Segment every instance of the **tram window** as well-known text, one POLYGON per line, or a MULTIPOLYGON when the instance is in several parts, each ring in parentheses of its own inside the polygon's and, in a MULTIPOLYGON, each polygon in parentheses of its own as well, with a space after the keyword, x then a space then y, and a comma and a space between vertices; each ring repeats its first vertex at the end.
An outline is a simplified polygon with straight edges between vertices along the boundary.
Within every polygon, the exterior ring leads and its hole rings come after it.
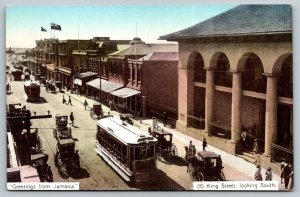
POLYGON ((135 160, 138 160, 142 159, 142 155, 141 151, 139 147, 135 148, 135 160))
POLYGON ((148 157, 153 157, 154 155, 154 146, 148 146, 150 147, 146 147, 148 148, 147 151, 147 157, 150 158, 148 157))

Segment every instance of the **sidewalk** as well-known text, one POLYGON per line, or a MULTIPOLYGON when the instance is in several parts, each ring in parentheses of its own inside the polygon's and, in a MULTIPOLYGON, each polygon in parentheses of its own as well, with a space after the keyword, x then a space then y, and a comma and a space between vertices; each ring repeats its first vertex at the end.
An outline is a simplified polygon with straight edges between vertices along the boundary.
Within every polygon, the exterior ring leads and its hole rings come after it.
MULTIPOLYGON (((237 157, 226 152, 216 148, 208 144, 207 151, 211 151, 221 155, 222 159, 224 163, 249 176, 249 177, 253 177, 253 181, 254 179, 254 174, 256 170, 256 165, 254 164, 244 160, 243 158, 237 157)), ((158 122, 158 125, 165 130, 173 134, 174 138, 184 144, 188 145, 191 140, 195 146, 197 150, 202 150, 202 141, 187 135, 180 132, 175 129, 167 128, 169 127, 164 127, 162 123, 158 122)), ((66 95, 70 95, 73 99, 78 101, 78 102, 82 103, 82 107, 84 108, 83 104, 86 99, 88 103, 88 108, 92 108, 94 103, 95 104, 99 104, 99 102, 81 95, 73 94, 69 92, 65 92, 66 95)), ((142 121, 138 120, 134 120, 134 125, 147 132, 149 127, 152 127, 152 123, 153 123, 152 119, 143 119, 142 121)), ((104 112, 109 112, 113 115, 119 115, 119 113, 115 111, 111 111, 108 106, 102 105, 102 108, 104 112)), ((273 180, 278 180, 279 184, 280 182, 280 177, 277 173, 276 175, 273 171, 273 180)), ((261 174, 265 177, 264 174, 265 176, 266 169, 262 168, 261 174)), ((282 189, 283 185, 280 185, 280 189, 282 189)))

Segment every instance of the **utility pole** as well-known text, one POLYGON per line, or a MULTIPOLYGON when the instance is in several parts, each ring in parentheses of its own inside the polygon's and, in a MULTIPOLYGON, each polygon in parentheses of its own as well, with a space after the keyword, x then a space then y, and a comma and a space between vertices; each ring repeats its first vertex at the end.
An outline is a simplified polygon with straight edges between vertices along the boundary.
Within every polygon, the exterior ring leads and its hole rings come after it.
POLYGON ((100 87, 99 96, 99 101, 101 105, 102 97, 102 92, 101 81, 102 75, 101 77, 102 74, 101 69, 102 71, 101 67, 102 69, 101 60, 101 48, 98 49, 99 61, 99 67, 98 65, 100 80, 100 84, 99 89, 100 87))

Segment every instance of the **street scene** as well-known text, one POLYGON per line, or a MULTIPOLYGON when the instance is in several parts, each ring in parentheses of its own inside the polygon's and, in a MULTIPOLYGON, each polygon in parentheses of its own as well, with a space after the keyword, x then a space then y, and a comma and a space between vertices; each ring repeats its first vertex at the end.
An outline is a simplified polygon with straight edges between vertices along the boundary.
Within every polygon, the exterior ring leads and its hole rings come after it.
MULTIPOLYGON (((216 7, 206 8, 197 7, 191 9, 212 9, 212 15, 200 20, 193 19, 193 23, 160 32, 153 40, 148 40, 149 34, 143 40, 143 32, 138 31, 140 23, 133 23, 133 36, 124 38, 122 33, 112 35, 94 32, 88 38, 83 24, 75 24, 76 39, 64 32, 64 20, 49 23, 47 28, 45 21, 38 26, 38 38, 28 38, 28 45, 17 40, 16 26, 8 24, 6 50, 7 160, 7 182, 64 182, 68 183, 79 182, 79 190, 157 190, 162 191, 193 190, 193 181, 277 181, 279 190, 292 192, 294 188, 293 161, 293 104, 292 13, 290 5, 237 5, 220 9, 216 7)), ((8 7, 7 12, 7 24, 23 21, 14 14, 21 12, 34 12, 36 9, 28 7, 8 7)), ((115 11, 135 13, 140 7, 123 8, 118 6, 105 8, 85 7, 92 13, 95 9, 115 11)), ((175 12, 173 7, 154 7, 144 8, 145 16, 158 12, 175 12)), ((58 12, 65 12, 70 8, 62 7, 58 12)), ((45 11, 57 8, 43 7, 45 11)), ((164 23, 173 23, 166 18, 164 23)))

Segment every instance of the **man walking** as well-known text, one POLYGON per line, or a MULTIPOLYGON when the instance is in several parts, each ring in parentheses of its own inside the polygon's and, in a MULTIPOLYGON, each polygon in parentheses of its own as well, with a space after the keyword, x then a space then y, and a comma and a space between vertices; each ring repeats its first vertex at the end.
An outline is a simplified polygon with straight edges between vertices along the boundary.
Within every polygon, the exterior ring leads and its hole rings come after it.
POLYGON ((63 94, 63 98, 62 103, 65 104, 66 102, 64 95, 63 94))
POLYGON ((72 128, 74 125, 74 117, 73 112, 71 112, 70 117, 70 119, 72 123, 72 128))
POLYGON ((203 151, 207 151, 205 149, 207 146, 206 138, 204 138, 203 141, 202 145, 203 147, 203 151))
POLYGON ((87 100, 85 100, 84 103, 85 111, 86 109, 86 108, 88 105, 87 100))
POLYGON ((72 103, 70 95, 69 94, 69 99, 67 105, 69 105, 69 103, 72 107, 72 103))

